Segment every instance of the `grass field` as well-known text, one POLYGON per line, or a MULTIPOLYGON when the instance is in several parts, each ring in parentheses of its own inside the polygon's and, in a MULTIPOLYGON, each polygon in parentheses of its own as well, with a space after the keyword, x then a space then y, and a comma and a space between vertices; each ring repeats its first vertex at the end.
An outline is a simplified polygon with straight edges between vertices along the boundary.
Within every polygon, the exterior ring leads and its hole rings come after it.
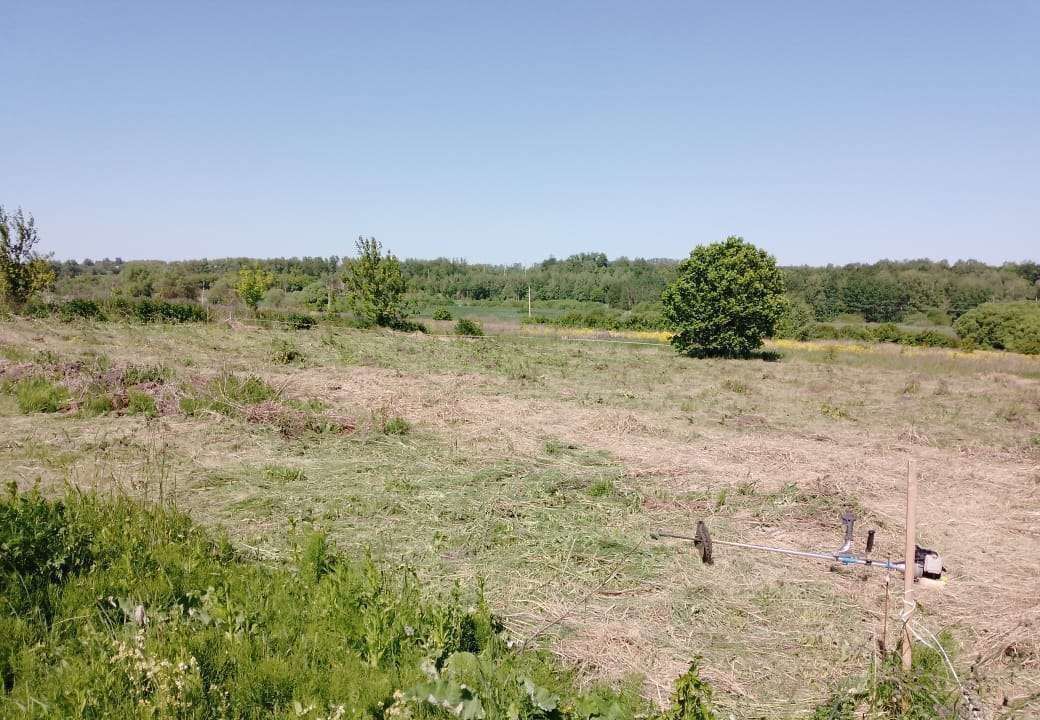
MULTIPOLYGON (((41 368, 68 389, 67 400, 25 384, 0 397, 0 469, 4 477, 56 491, 66 483, 172 503, 200 523, 226 529, 235 544, 267 562, 289 559, 294 529, 320 527, 340 550, 413 565, 431 588, 485 580, 488 602, 516 640, 551 649, 588 680, 637 682, 648 699, 664 705, 674 681, 699 654, 721 710, 742 718, 798 717, 864 679, 883 629, 884 575, 720 549, 714 567, 703 567, 690 546, 649 538, 655 527, 690 531, 698 519, 708 520, 716 537, 808 548, 837 546, 842 509, 854 507, 862 527, 878 527, 878 556, 901 555, 903 483, 907 458, 917 458, 921 472, 920 543, 942 552, 950 577, 946 589, 922 591, 917 616, 931 632, 950 631, 959 675, 998 717, 1035 717, 1040 711, 1040 512, 1040 359, 1014 355, 830 343, 776 343, 780 362, 681 359, 651 334, 626 336, 633 344, 606 342, 607 335, 528 328, 488 320, 486 339, 321 328, 295 333, 228 325, 151 326, 12 320, 0 322, 0 378, 14 388, 20 373, 41 368), (68 412, 39 412, 52 400, 68 412)), ((901 579, 893 576, 889 615, 899 607, 901 579)))

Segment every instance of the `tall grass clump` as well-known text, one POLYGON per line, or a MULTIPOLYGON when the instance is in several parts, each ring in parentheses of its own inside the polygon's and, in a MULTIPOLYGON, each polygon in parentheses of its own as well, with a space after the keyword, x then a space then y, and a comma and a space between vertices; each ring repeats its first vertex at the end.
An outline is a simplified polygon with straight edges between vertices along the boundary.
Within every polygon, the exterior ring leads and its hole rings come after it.
POLYGON ((210 380, 203 388, 183 397, 180 404, 182 411, 189 415, 195 415, 202 411, 207 410, 230 416, 238 414, 248 406, 276 399, 279 395, 278 391, 256 375, 242 377, 229 373, 224 373, 210 380))
POLYGON ((650 717, 651 709, 632 691, 593 686, 579 691, 571 674, 548 653, 513 650, 479 591, 435 593, 423 589, 412 571, 339 556, 322 535, 308 532, 297 545, 294 564, 271 567, 239 557, 227 540, 213 537, 172 509, 140 506, 127 499, 72 493, 63 500, 49 500, 34 492, 18 494, 13 487, 0 501, 0 597, 0 718, 341 718, 563 718, 572 719, 650 717))
POLYGON ((154 397, 146 393, 134 390, 129 390, 127 394, 127 403, 126 410, 129 415, 143 415, 147 417, 155 417, 158 413, 158 409, 154 397))
POLYGON ((120 378, 123 385, 127 387, 147 383, 163 383, 169 381, 173 374, 170 368, 160 363, 156 365, 129 365, 123 370, 120 378))
POLYGON ((19 410, 22 414, 39 413, 55 413, 64 407, 69 399, 69 392, 65 387, 41 377, 28 377, 7 386, 9 392, 15 396, 19 410))

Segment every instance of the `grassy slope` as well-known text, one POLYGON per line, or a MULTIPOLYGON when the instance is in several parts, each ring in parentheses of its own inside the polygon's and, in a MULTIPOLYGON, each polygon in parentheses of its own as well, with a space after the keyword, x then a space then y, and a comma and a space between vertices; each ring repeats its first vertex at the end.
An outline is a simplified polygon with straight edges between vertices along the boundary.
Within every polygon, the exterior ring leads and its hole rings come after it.
POLYGON ((0 538, 6 551, 0 567, 0 587, 6 606, 0 616, 0 672, 6 692, 0 695, 2 717, 315 718, 452 717, 426 698, 450 705, 462 703, 471 717, 547 717, 543 710, 556 708, 563 718, 646 716, 649 709, 637 696, 596 688, 581 693, 548 653, 514 652, 480 596, 467 601, 459 594, 424 594, 407 568, 382 569, 367 560, 351 562, 334 556, 319 533, 300 536, 292 569, 266 567, 237 556, 227 541, 214 541, 181 514, 160 508, 144 509, 132 502, 72 494, 63 502, 49 502, 31 494, 0 499, 0 538))
MULTIPOLYGON (((489 601, 517 638, 566 613, 566 618, 539 638, 591 678, 642 677, 648 697, 663 701, 691 655, 705 655, 705 675, 718 687, 720 704, 748 718, 802 713, 867 665, 883 588, 879 578, 729 553, 707 572, 683 547, 650 543, 647 531, 658 525, 689 527, 697 517, 710 517, 717 533, 785 544, 827 546, 835 542, 836 515, 849 502, 891 543, 897 546, 899 459, 910 447, 922 455, 928 499, 924 539, 956 559, 955 571, 980 564, 979 548, 1031 542, 1015 519, 1028 510, 998 488, 1028 480, 1038 432, 1037 363, 1011 356, 861 348, 853 345, 785 345, 786 360, 776 364, 678 360, 664 348, 503 338, 468 341, 374 333, 313 331, 292 336, 304 360, 286 368, 271 361, 277 334, 210 327, 147 328, 17 322, 2 326, 8 353, 30 355, 42 345, 67 358, 102 352, 114 362, 166 362, 179 382, 223 370, 260 373, 286 396, 319 399, 359 421, 356 434, 286 438, 268 427, 222 416, 80 418, 18 415, 12 398, 0 398, 5 423, 0 465, 21 479, 123 489, 154 498, 161 492, 199 520, 227 528, 234 542, 265 559, 288 558, 293 527, 320 526, 338 548, 373 548, 379 559, 405 559, 433 584, 486 577, 489 601), (954 500, 999 508, 1008 521, 979 529, 954 500), (400 415, 414 427, 405 435, 382 435, 381 419, 400 415)), ((1022 613, 1027 579, 1019 566, 991 567, 988 578, 955 577, 963 588, 929 601, 925 613, 934 627, 952 625, 968 648, 1022 613), (1001 616, 979 617, 977 606, 989 601, 983 582, 1002 582, 1001 616)), ((1021 688, 1031 683, 1028 657, 1016 675, 1021 688)), ((1000 682, 1007 677, 1002 659, 991 671, 1000 682)))

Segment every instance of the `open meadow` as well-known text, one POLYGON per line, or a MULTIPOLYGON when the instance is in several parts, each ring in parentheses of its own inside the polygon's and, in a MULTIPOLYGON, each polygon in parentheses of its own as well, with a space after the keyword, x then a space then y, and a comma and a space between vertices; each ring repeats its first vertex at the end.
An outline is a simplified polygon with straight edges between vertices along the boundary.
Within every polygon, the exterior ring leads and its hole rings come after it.
POLYGON ((303 528, 320 528, 343 553, 412 566, 427 587, 484 586, 488 602, 515 641, 550 649, 587 680, 635 685, 646 698, 662 706, 692 658, 699 656, 723 718, 803 717, 865 679, 880 639, 895 643, 902 578, 892 576, 887 636, 883 625, 887 577, 879 572, 717 547, 715 566, 702 565, 692 545, 650 537, 656 528, 690 532, 704 518, 718 539, 826 550, 840 544, 840 514, 849 507, 859 516, 857 547, 868 528, 878 528, 877 557, 901 558, 906 462, 915 457, 920 469, 920 544, 941 551, 948 573, 947 587, 919 592, 918 618, 932 633, 948 632, 958 674, 995 717, 1038 717, 1040 705, 1040 358, 1012 354, 840 343, 779 341, 766 348, 781 354, 778 361, 681 358, 650 334, 607 343, 606 336, 485 323, 491 335, 481 339, 326 327, 296 332, 231 323, 167 325, 10 319, 0 321, 0 382, 40 374, 65 387, 67 411, 39 412, 28 392, 0 394, 0 474, 57 495, 66 484, 171 504, 204 525, 225 529, 235 546, 268 564, 289 559, 292 537, 303 528))

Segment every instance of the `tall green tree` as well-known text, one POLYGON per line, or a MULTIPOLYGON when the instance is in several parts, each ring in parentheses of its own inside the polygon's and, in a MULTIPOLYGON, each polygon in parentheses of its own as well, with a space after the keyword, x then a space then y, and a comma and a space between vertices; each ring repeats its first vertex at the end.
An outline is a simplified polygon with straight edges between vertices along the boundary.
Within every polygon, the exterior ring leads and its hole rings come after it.
POLYGON ((405 299, 407 283, 402 273, 400 262, 390 253, 383 254, 381 244, 374 238, 359 237, 355 245, 357 257, 345 261, 344 283, 348 306, 359 322, 367 326, 398 327, 403 326, 410 309, 405 299))
POLYGON ((47 258, 36 251, 39 239, 34 217, 23 212, 20 208, 10 216, 0 205, 0 299, 16 309, 21 308, 33 295, 53 285, 56 275, 47 258))
POLYGON ((239 276, 235 288, 238 296, 255 312, 258 305, 263 298, 266 292, 274 283, 274 273, 263 269, 258 265, 253 267, 244 267, 239 270, 239 276))
POLYGON ((678 264, 678 277, 667 287, 662 296, 666 318, 675 332, 671 341, 679 352, 691 356, 723 356, 746 357, 761 346, 763 338, 771 334, 786 308, 784 277, 772 256, 739 237, 731 236, 724 241, 696 247, 687 259, 678 264))

